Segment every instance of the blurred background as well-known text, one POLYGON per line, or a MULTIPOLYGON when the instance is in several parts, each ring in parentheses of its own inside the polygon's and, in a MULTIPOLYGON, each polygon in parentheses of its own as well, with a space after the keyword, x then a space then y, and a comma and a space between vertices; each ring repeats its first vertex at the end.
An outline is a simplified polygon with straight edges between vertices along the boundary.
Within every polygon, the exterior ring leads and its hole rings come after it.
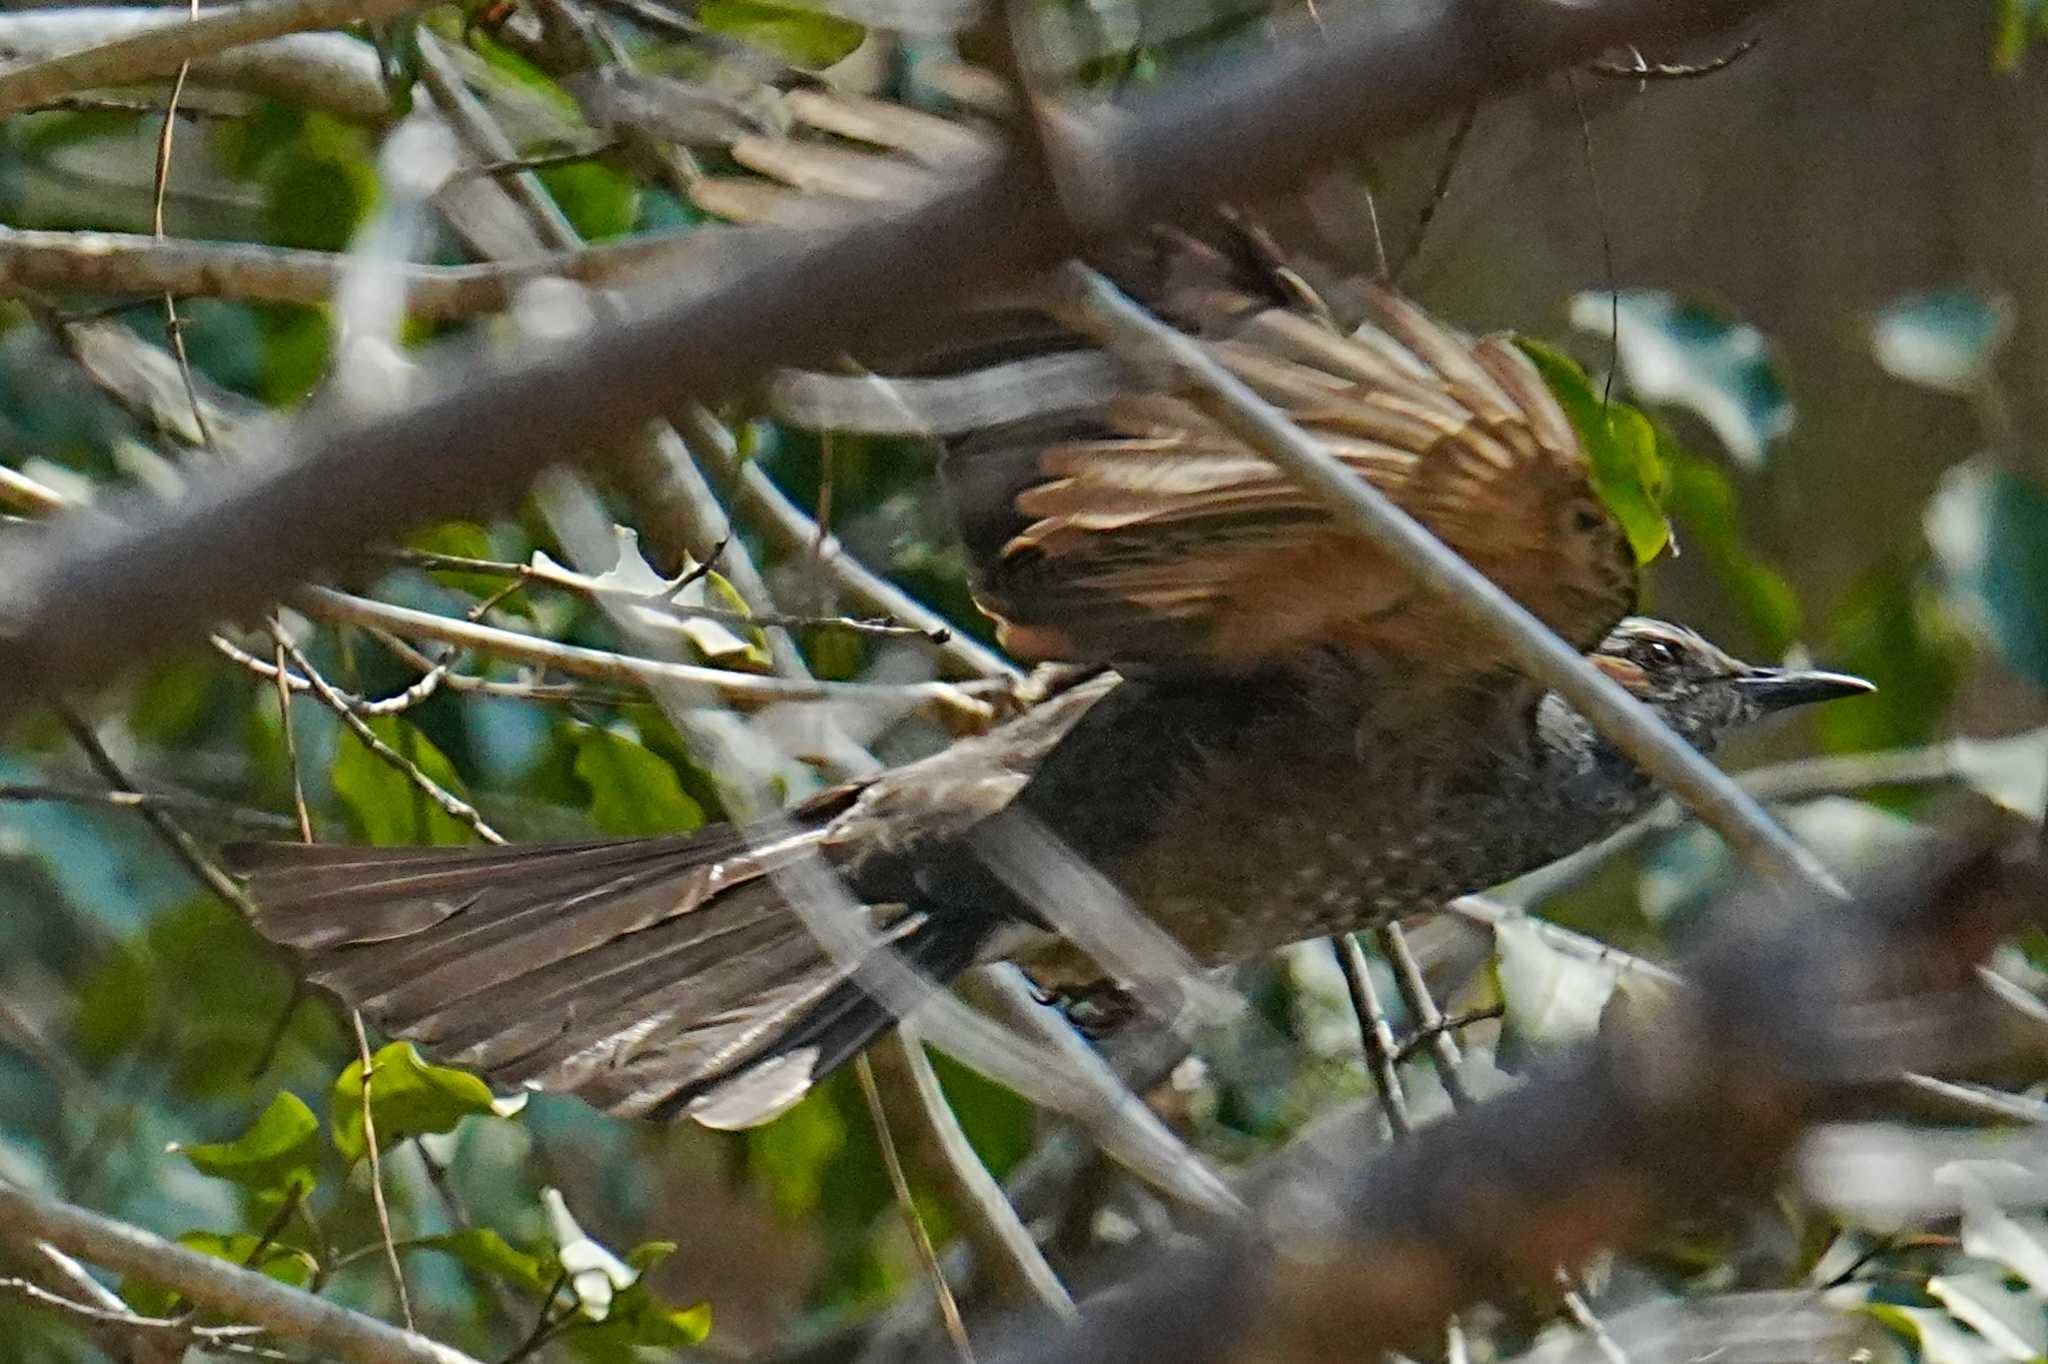
MULTIPOLYGON (((1869 760, 1782 773, 1794 827, 1839 860, 1892 838, 1932 785, 1968 783, 2038 817, 2048 780, 2048 55, 2028 48, 2048 23, 2039 0, 1808 0, 1778 7, 1720 49, 1642 55, 1698 67, 1758 39, 1721 71, 1637 82, 1582 69, 1419 132, 1324 186, 1319 222, 1366 243, 1368 205, 1412 295, 1468 330, 1516 329, 1566 350, 1659 421, 1675 547, 1650 573, 1646 605, 1751 658, 1808 658, 1876 680, 1881 692, 1743 740, 1729 765, 1774 768, 1817 753, 1869 760)), ((396 1309, 363 1168, 354 1038, 167 845, 165 830, 95 795, 120 786, 151 793, 205 851, 228 837, 295 837, 294 783, 323 839, 459 843, 472 835, 306 696, 282 724, 266 637, 229 627, 245 658, 198 645, 8 734, 0 751, 0 1176, 130 1219, 387 1317, 396 1309)), ((698 1341, 722 1356, 852 1358, 921 1274, 856 1084, 843 1073, 775 1124, 738 1136, 614 1121, 545 1095, 502 1117, 478 1083, 392 1062, 399 1108, 381 1172, 421 1327, 486 1359, 507 1359, 549 1321, 562 1247, 586 1238, 654 1265, 601 1322, 570 1310, 541 1333, 543 1357, 615 1360, 698 1341)), ((623 0, 583 6, 448 5, 352 39, 366 61, 295 90, 199 79, 186 94, 161 200, 166 235, 347 253, 393 220, 380 153, 429 37, 585 240, 685 229, 702 218, 637 133, 599 126, 576 64, 548 65, 567 14, 603 30, 595 49, 699 93, 720 119, 768 117, 754 92, 810 70, 944 107, 914 72, 944 44, 764 0, 623 0)), ((186 296, 175 305, 194 388, 163 364, 172 338, 161 299, 29 284, 0 302, 0 462, 69 499, 137 481, 169 487, 220 438, 191 421, 194 396, 231 432, 303 405, 344 363, 331 307, 186 296)), ((691 829, 722 814, 708 761, 638 695, 513 696, 449 687, 366 718, 383 741, 513 839, 691 829)), ((1588 1288, 1596 1307, 1849 1274, 1892 1305, 1890 1347, 1931 1358, 2022 1358, 2048 1335, 2038 1284, 1992 1262, 2031 1332, 2017 1347, 1928 1287, 1964 1258, 1949 1227, 1903 1243, 1791 1200, 1606 1269, 1588 1288)), ((1371 1087, 1341 977, 1320 943, 1239 973, 1254 1020, 1202 1042, 1151 1098, 1200 1152, 1239 1168, 1371 1087)), ((921 442, 803 435, 742 404, 720 410, 740 453, 865 564, 970 633, 979 632, 921 442)), ((164 87, 107 91, 0 121, 0 223, 11 229, 151 231, 164 87)), ((1596 1027, 1622 976, 1525 935, 1492 935, 1445 920, 1413 935, 1486 1083, 1510 1083, 1532 1054, 1596 1027)), ((559 550, 533 510, 423 529, 347 585, 366 596, 604 649, 622 642, 591 601, 499 570, 559 550)), ((1730 873, 1715 841, 1674 821, 1542 891, 1547 918, 1649 958, 1730 873)), ((1155 1198, 1096 1159, 1037 1210, 1056 1267, 1082 1275, 1103 1249, 1177 1234, 1155 1198)), ((1223 15, 1156 42, 1144 7, 1092 6, 1094 80, 1140 89, 1219 47, 1255 62, 1266 15, 1223 15)), ((939 1058, 949 1098, 990 1170, 1009 1175, 1053 1130, 1021 1100, 939 1058)), ((363 632, 286 616, 309 661, 355 697, 401 697, 422 671, 363 632)), ((740 534, 787 612, 846 611, 844 583, 740 498, 740 534)), ((795 634, 818 677, 903 678, 935 666, 918 642, 815 625, 795 634)), ((604 490, 656 572, 675 574, 706 548, 665 527, 650 481, 622 464, 604 490)), ((0 1359, 104 1358, 91 1333, 31 1305, 0 1299, 0 1359)), ((1572 1328, 1539 1302, 1490 1318, 1474 1350, 1508 1357, 1572 1328)), ((55 24, 96 13, 16 0, 0 13, 0 55, 39 51, 55 24)), ((690 640, 705 661, 758 670, 766 637, 745 623, 690 640)), ((460 217, 427 229, 421 257, 450 264, 482 254, 460 217)), ((931 749, 944 732, 916 722, 862 738, 885 759, 931 749)), ((1445 1107, 1426 1047, 1401 1066, 1421 1114, 1445 1107)), ((947 1203, 913 1168, 915 1204, 941 1247, 951 1238, 947 1203)), ((408 321, 403 348, 492 324, 408 321)), ((512 661, 454 659, 475 678, 532 681, 512 661)), ((2042 944, 2017 944, 2001 967, 2031 986, 2042 944)), ((161 1291, 125 1284, 129 1302, 170 1311, 161 1291)), ((787 771, 791 796, 824 775, 787 771)), ((740 598, 712 573, 713 604, 740 598)))

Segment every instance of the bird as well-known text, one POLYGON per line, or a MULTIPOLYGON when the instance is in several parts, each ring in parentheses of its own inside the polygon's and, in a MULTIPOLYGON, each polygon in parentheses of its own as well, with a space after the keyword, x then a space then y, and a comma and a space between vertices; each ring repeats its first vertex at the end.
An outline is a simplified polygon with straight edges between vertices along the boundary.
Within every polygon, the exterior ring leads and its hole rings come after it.
MULTIPOLYGON (((574 1092, 604 1111, 738 1128, 772 1120, 896 1021, 785 900, 778 874, 814 856, 835 872, 881 943, 937 986, 988 960, 1015 960, 1048 996, 1082 997, 1122 983, 992 864, 991 850, 1052 845, 1078 860, 1203 969, 1427 911, 1555 860, 1619 827, 1654 801, 1654 784, 1560 697, 1518 673, 1445 602, 1425 592, 1159 375, 1111 368, 1113 378, 952 438, 940 469, 948 506, 973 566, 975 598, 1018 660, 1041 665, 1028 706, 1008 721, 901 767, 825 790, 787 811, 770 837, 722 826, 664 836, 457 849, 258 844, 230 848, 263 936, 295 954, 308 978, 379 1025, 502 1087, 574 1092)), ((1593 487, 1584 444, 1531 363, 1505 338, 1463 336, 1384 286, 1362 285, 1363 321, 1342 323, 1280 274, 1172 234, 1151 249, 1152 301, 1339 457, 1485 572, 1701 751, 1767 713, 1873 690, 1844 673, 1748 665, 1684 626, 1634 615, 1638 573, 1627 536, 1593 487)), ((1066 355, 1075 374, 1103 358, 1041 313, 1021 364, 1066 355)))

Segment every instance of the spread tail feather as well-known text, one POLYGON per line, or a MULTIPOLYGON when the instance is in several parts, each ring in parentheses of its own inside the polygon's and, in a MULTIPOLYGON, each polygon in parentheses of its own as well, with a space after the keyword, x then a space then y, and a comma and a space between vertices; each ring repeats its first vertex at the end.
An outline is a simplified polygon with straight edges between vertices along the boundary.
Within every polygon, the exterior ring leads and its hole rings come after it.
MULTIPOLYGON (((772 883, 772 871, 816 850, 822 831, 815 825, 776 842, 752 846, 730 830, 657 838, 463 849, 368 848, 274 844, 232 846, 229 861, 247 880, 259 932, 298 955, 310 979, 361 1011, 388 1034, 417 1041, 444 1061, 477 1071, 496 1084, 578 1094, 599 1108, 624 1116, 687 1114, 710 1127, 745 1127, 768 1121, 893 1023, 893 1016, 826 955, 772 883)), ((873 928, 923 974, 944 983, 974 962, 990 928, 981 916, 923 913, 896 904, 869 908, 873 928)))

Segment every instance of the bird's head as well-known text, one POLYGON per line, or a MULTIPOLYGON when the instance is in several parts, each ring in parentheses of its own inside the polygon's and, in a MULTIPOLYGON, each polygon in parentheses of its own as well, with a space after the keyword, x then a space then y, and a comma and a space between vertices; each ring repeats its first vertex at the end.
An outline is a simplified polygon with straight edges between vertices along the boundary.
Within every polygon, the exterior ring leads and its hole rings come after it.
POLYGON ((1761 667, 1742 662, 1689 629, 1658 620, 1634 617, 1621 621, 1591 656, 1591 661, 1639 699, 1652 706, 1681 735, 1701 749, 1711 749, 1727 732, 1762 716, 1799 705, 1870 693, 1876 687, 1859 677, 1827 671, 1761 667))

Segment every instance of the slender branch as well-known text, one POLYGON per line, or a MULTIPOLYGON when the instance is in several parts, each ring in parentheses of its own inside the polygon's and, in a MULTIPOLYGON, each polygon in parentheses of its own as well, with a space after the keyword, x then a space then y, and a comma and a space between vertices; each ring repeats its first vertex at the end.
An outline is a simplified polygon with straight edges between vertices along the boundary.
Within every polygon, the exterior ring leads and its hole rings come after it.
MULTIPOLYGON (((383 86, 374 50, 343 34, 299 33, 193 56, 190 79, 203 88, 250 93, 325 112, 352 123, 378 125, 389 120, 392 106, 383 86)), ((0 15, 0 58, 17 63, 69 54, 147 32, 188 24, 186 16, 174 10, 110 5, 82 5, 43 9, 24 9, 0 15)), ((70 99, 61 95, 50 101, 32 101, 17 111, 25 113, 70 99)))
POLYGON ((198 479, 175 504, 125 499, 115 525, 77 520, 58 527, 8 565, 0 621, 0 715, 137 662, 209 621, 245 614, 291 582, 410 522, 476 510, 571 451, 596 449, 651 416, 755 382, 772 366, 830 362, 854 343, 891 349, 939 335, 952 305, 1042 270, 1131 220, 1169 218, 1190 205, 1257 195, 1450 110, 1630 41, 1697 36, 1749 18, 1772 0, 1602 0, 1587 4, 1473 6, 1460 0, 1365 6, 1248 61, 1240 53, 1109 111, 1061 115, 1062 180, 1082 193, 1074 212, 1019 152, 936 176, 931 189, 902 203, 877 204, 845 223, 809 231, 737 231, 710 264, 644 315, 591 329, 574 343, 526 348, 517 364, 474 356, 434 367, 429 401, 340 423, 330 414, 296 428, 287 457, 198 479))
POLYGON ((194 1302, 263 1327, 353 1364, 479 1364, 470 1356, 411 1331, 401 1330, 224 1260, 187 1249, 140 1228, 0 1182, 0 1237, 25 1248, 40 1239, 72 1255, 148 1282, 162 1284, 194 1302))
POLYGON ((359 1100, 361 1108, 362 1135, 366 1152, 372 1197, 382 1248, 405 1326, 408 1331, 415 1329, 411 1299, 393 1234, 392 1224, 383 1186, 382 1161, 373 1113, 372 1084, 376 1068, 360 1010, 350 1010, 351 1020, 361 1067, 359 1100))
POLYGON ((975 1153, 945 1097, 913 1023, 905 1020, 869 1054, 882 1092, 883 1108, 922 1166, 937 1178, 965 1236, 975 1249, 977 1266, 995 1285, 997 1297, 1010 1306, 1038 1305, 1070 1322, 1076 1315, 1073 1300, 1046 1261, 1003 1190, 975 1153))
POLYGON ((945 1327, 958 1359, 964 1364, 974 1364, 974 1356, 956 1300, 924 1223, 916 1208, 869 1055, 864 1052, 855 1058, 855 1069, 898 1210, 938 1302, 945 1327))
POLYGON ((1380 951, 1389 964, 1418 1036, 1426 1039, 1437 1065, 1439 1078, 1454 1106, 1467 1107, 1476 1101, 1462 1073, 1462 1049, 1429 988, 1420 966, 1399 923, 1388 923, 1375 931, 1380 951))
MULTIPOLYGON (((185 867, 202 884, 247 918, 254 918, 254 909, 241 888, 182 826, 160 806, 145 804, 136 807, 140 815, 185 867)), ((95 771, 112 787, 131 792, 135 786, 97 737, 90 724, 78 712, 65 704, 57 708, 60 721, 95 771)))
POLYGON ((1236 378, 1200 343, 1151 316, 1095 272, 1074 265, 1067 276, 1087 321, 1111 344, 1168 360, 1194 388, 1206 411, 1304 487, 1318 495, 1345 528, 1367 538, 1424 586, 1455 606, 1524 672, 1560 694, 1626 754, 1686 804, 1752 866, 1788 883, 1839 889, 1829 870, 1734 782, 1664 724, 1655 713, 1545 627, 1530 612, 1236 378))
POLYGON ((342 253, 261 245, 153 237, 141 234, 0 228, 0 291, 76 289, 95 293, 213 297, 258 302, 321 305, 332 301, 347 270, 373 271, 393 278, 403 287, 407 314, 426 320, 458 320, 504 311, 522 286, 541 278, 560 277, 588 284, 619 283, 687 262, 736 229, 695 229, 674 233, 654 233, 513 262, 446 266, 397 261, 354 259, 342 253))
POLYGON ((1391 1133, 1398 1138, 1405 1138, 1414 1130, 1398 1068, 1399 1056, 1394 1033, 1372 977, 1369 962, 1354 934, 1346 933, 1328 939, 1342 971, 1360 1031, 1361 1042, 1391 1133))
POLYGON ((157 809, 169 813, 190 815, 236 826, 270 832, 290 831, 295 826, 293 820, 267 812, 204 797, 173 793, 156 793, 121 790, 91 790, 40 784, 0 783, 0 802, 56 801, 76 804, 99 805, 125 810, 157 809))
POLYGON ((786 679, 634 657, 563 644, 319 588, 305 588, 292 595, 292 605, 316 618, 464 646, 587 679, 637 686, 676 684, 700 688, 709 703, 751 708, 792 701, 844 701, 897 709, 925 709, 969 729, 985 728, 993 718, 993 708, 979 696, 1000 694, 1008 684, 935 682, 894 684, 837 683, 786 679))
POLYGON ((278 644, 312 685, 314 695, 339 717, 357 740, 375 756, 398 772, 446 814, 469 828, 488 844, 501 845, 506 841, 483 818, 480 812, 432 779, 414 763, 385 743, 335 689, 329 685, 300 649, 280 632, 276 637, 278 644))
POLYGON ((0 71, 0 115, 97 86, 130 84, 171 74, 184 64, 231 48, 292 33, 339 27, 350 22, 390 18, 418 6, 423 0, 245 0, 239 4, 217 8, 200 19, 147 30, 0 71))

